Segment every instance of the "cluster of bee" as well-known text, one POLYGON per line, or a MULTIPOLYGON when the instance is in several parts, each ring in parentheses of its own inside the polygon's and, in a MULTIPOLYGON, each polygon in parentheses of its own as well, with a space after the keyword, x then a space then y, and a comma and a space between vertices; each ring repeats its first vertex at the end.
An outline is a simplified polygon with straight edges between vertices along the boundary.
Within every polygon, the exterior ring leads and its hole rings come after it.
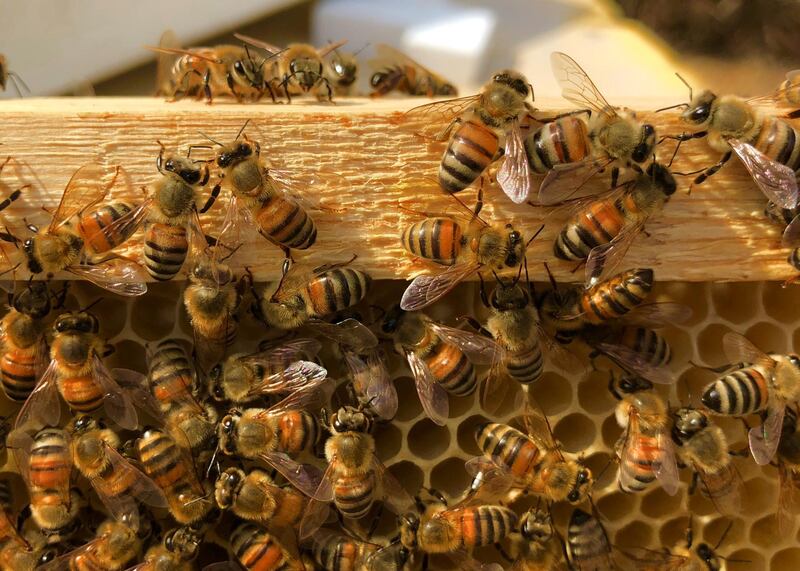
MULTIPOLYGON (((681 468, 692 472, 691 492, 707 497, 722 516, 741 510, 741 482, 725 432, 713 422, 715 415, 762 419, 747 431, 749 453, 757 464, 780 466, 782 495, 777 522, 786 527, 796 516, 800 461, 796 404, 800 397, 800 356, 766 353, 735 332, 722 339, 730 362, 704 390, 700 404, 672 407, 655 387, 673 384, 672 351, 660 328, 687 320, 691 312, 681 304, 650 300, 656 278, 653 268, 618 269, 628 249, 680 186, 670 167, 682 144, 703 136, 723 158, 698 174, 692 185, 706 182, 735 152, 768 199, 771 218, 788 225, 783 238, 793 245, 800 227, 796 172, 800 162, 793 117, 766 116, 745 99, 702 92, 681 113, 689 132, 659 135, 633 111, 610 105, 581 67, 565 53, 551 59, 564 94, 579 110, 542 118, 533 106, 533 88, 521 73, 501 70, 477 95, 423 105, 406 112, 403 123, 447 144, 439 166, 438 184, 466 213, 464 217, 410 211, 420 218, 397 233, 408 255, 445 267, 439 273, 414 277, 397 305, 370 307, 371 276, 351 259, 310 269, 293 259, 317 243, 317 226, 290 174, 273 167, 243 127, 231 143, 196 144, 184 155, 161 148, 156 158, 157 175, 141 204, 110 200, 109 193, 122 178, 121 167, 89 163, 74 173, 46 229, 27 224, 28 239, 6 227, 0 237, 15 252, 2 254, 14 278, 19 270, 47 280, 17 279, 9 291, 9 310, 1 322, 0 389, 20 410, 7 420, 6 444, 28 492, 28 508, 16 514, 10 484, 0 485, 0 569, 182 570, 200 568, 370 570, 427 568, 429 557, 448 557, 448 567, 490 568, 473 558, 473 549, 494 546, 513 569, 721 569, 725 561, 716 546, 694 542, 690 524, 685 541, 660 552, 611 545, 593 501, 596 477, 581 456, 563 451, 543 413, 514 402, 521 415, 509 424, 487 421, 473 430, 479 455, 464 465, 472 482, 453 506, 435 489, 408 490, 380 461, 374 427, 394 420, 399 404, 382 343, 406 358, 425 415, 438 426, 450 420, 450 398, 477 394, 489 415, 526 392, 534 402, 546 359, 573 376, 584 370, 573 348, 581 344, 612 364, 608 388, 618 402, 613 414, 623 431, 615 448, 619 489, 637 494, 659 485, 670 495, 679 491, 681 468), (144 295, 147 281, 189 276, 182 299, 193 330, 193 344, 166 338, 148 347, 148 372, 106 368, 107 347, 90 307, 67 310, 68 291, 48 279, 65 270, 118 295, 144 295), (531 284, 525 250, 540 231, 481 219, 484 184, 497 184, 514 203, 538 208, 570 202, 574 212, 554 240, 553 253, 560 260, 585 264, 584 285, 551 284, 538 295, 531 284), (235 269, 230 261, 241 244, 240 231, 251 228, 286 254, 279 282, 260 289, 247 268, 235 269), (421 312, 476 273, 487 319, 465 316, 466 328, 442 324, 421 312), (262 323, 268 340, 251 353, 230 353, 242 313, 262 323), (224 221, 213 237, 200 221, 225 189, 229 194, 224 221), (559 501, 575 506, 562 539, 549 508, 559 501), (115 252, 142 228, 141 263, 115 252), (600 194, 587 182, 610 170, 611 189, 600 194), (657 160, 658 145, 676 139, 669 162, 657 160), (474 209, 454 195, 478 185, 474 209), (374 534, 386 509, 393 515, 382 540, 374 534), (190 158, 198 147, 213 150, 211 159, 190 158), (227 554, 207 550, 210 543, 227 545, 227 554), (520 508, 528 495, 540 498, 535 506, 520 508), (341 369, 346 380, 341 384, 328 372, 341 369)), ((241 35, 242 46, 182 49, 167 35, 160 46, 159 89, 171 97, 231 95, 243 101, 310 94, 326 99, 353 82, 335 78, 356 69, 335 44, 319 49, 297 44, 283 50, 241 35)), ((446 81, 387 48, 394 59, 371 78, 376 94, 449 95, 455 91, 446 81)), ((771 98, 795 104, 798 90, 791 77, 771 98)), ((10 209, 29 187, 23 185, 4 198, 0 210, 10 209)), ((797 249, 789 259, 799 269, 797 249)))

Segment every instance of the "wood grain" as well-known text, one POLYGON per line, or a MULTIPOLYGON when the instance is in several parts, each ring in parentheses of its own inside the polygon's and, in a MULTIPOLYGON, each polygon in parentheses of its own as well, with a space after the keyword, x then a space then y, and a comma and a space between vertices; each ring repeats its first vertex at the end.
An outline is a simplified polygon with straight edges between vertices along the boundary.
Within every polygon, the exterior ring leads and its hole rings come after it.
MULTIPOLYGON (((315 182, 303 190, 319 228, 318 243, 309 251, 296 253, 296 261, 312 266, 346 259, 357 253, 356 266, 366 268, 377 278, 404 279, 439 268, 409 257, 398 242, 401 229, 418 218, 399 207, 430 212, 461 213, 454 200, 439 190, 435 179, 444 144, 426 142, 397 124, 402 112, 426 100, 339 100, 335 106, 302 101, 291 105, 242 105, 220 102, 210 106, 194 101, 171 103, 149 98, 91 98, 35 99, 4 101, 0 108, 2 130, 0 153, 23 161, 36 173, 39 182, 3 214, 7 225, 18 235, 26 236, 22 219, 45 225, 49 216, 40 207, 54 208, 71 174, 84 163, 97 160, 124 166, 127 184, 114 188, 113 198, 141 199, 141 188, 159 176, 155 168, 159 140, 169 147, 207 143, 201 132, 217 140, 229 142, 248 119, 247 135, 262 144, 262 154, 279 166, 315 182)), ((659 280, 722 281, 777 280, 795 275, 786 261, 788 250, 780 245, 781 230, 763 217, 764 198, 735 158, 717 175, 687 195, 690 177, 681 177, 679 189, 660 217, 647 223, 648 237, 642 235, 630 250, 624 266, 654 266, 659 280)), ((544 223, 546 228, 528 251, 529 268, 541 279, 541 262, 548 261, 558 280, 580 280, 572 264, 554 260, 551 245, 569 211, 513 205, 496 186, 486 188, 486 205, 482 216, 488 220, 510 221, 528 235, 544 223)), ((233 267, 250 266, 257 280, 274 280, 280 272, 283 253, 250 230, 242 234, 246 241, 232 260, 233 267)), ((684 144, 673 168, 678 171, 689 171, 713 164, 719 158, 701 139, 684 144)), ((675 112, 641 115, 655 124, 660 134, 681 132, 675 112)), ((12 163, 0 176, 4 192, 30 179, 27 170, 12 163)), ((225 215, 226 189, 221 199, 202 220, 211 233, 225 215)), ((636 109, 654 109, 675 101, 630 101, 625 104, 636 109)), ((563 101, 536 101, 543 114, 566 109, 563 101)), ((133 238, 125 252, 136 256, 141 247, 141 234, 133 238)), ((674 146, 669 141, 658 150, 661 160, 668 160, 674 146)), ((457 195, 468 204, 474 203, 475 192, 470 189, 457 195)))

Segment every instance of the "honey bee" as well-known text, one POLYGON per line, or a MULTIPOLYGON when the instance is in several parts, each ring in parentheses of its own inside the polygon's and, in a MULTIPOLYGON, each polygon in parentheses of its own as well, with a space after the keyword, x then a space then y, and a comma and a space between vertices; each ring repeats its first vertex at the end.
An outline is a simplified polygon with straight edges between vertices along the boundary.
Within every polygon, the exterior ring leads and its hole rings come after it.
POLYGON ((138 513, 137 503, 142 503, 157 507, 166 507, 167 503, 164 495, 154 482, 137 468, 117 451, 121 444, 119 437, 115 432, 104 427, 90 416, 82 415, 73 419, 68 426, 72 439, 70 444, 73 464, 83 476, 87 478, 106 508, 115 519, 120 520, 127 515, 138 513))
POLYGON ((800 512, 800 473, 800 432, 798 432, 798 414, 794 408, 787 407, 783 421, 781 436, 777 454, 780 482, 779 490, 778 507, 776 515, 780 532, 785 532, 793 528, 797 512, 800 512))
POLYGON ((727 558, 723 559, 716 552, 731 527, 732 523, 726 528, 716 546, 712 547, 705 543, 694 544, 693 532, 690 518, 690 524, 687 530, 685 542, 680 542, 670 549, 664 549, 663 551, 647 550, 641 555, 637 553, 626 553, 626 556, 636 564, 636 568, 645 571, 673 570, 678 571, 722 571, 723 567, 723 561, 729 562, 749 563, 751 562, 727 558))
MULTIPOLYGON (((680 119, 697 131, 670 137, 680 141, 695 138, 706 138, 710 147, 723 155, 718 163, 705 170, 694 179, 693 185, 700 184, 720 170, 731 157, 733 153, 737 155, 759 188, 769 200, 783 208, 795 208, 799 200, 796 172, 800 167, 800 146, 796 143, 800 134, 788 121, 781 118, 764 114, 746 99, 733 95, 717 95, 707 89, 694 97, 688 82, 690 103, 676 106, 685 108, 680 119)), ((765 98, 774 101, 774 95, 765 98)))
POLYGON ((711 423, 707 415, 699 410, 687 407, 683 407, 672 413, 673 420, 672 437, 678 446, 677 451, 681 462, 693 469, 692 491, 701 482, 700 491, 703 496, 711 500, 717 510, 724 515, 738 513, 741 508, 741 478, 733 465, 729 452, 727 438, 720 427, 711 423))
POLYGON ((532 182, 520 124, 522 119, 535 112, 528 98, 533 99, 533 90, 527 79, 521 74, 512 70, 503 70, 494 74, 490 82, 485 85, 480 93, 473 96, 436 102, 410 109, 404 116, 405 120, 424 125, 421 135, 430 134, 436 140, 449 139, 448 146, 441 160, 438 176, 439 185, 444 192, 454 194, 471 186, 501 156, 505 157, 495 177, 501 188, 514 203, 522 203, 528 199, 532 182), (435 133, 426 132, 426 128, 438 129, 442 122, 448 123, 445 129, 435 133))
POLYGON ((510 569, 514 571, 550 571, 564 568, 564 548, 562 541, 553 525, 551 516, 548 511, 537 508, 532 508, 524 513, 520 518, 519 525, 519 537, 514 537, 512 543, 518 553, 510 569))
POLYGON ((579 504, 590 495, 593 484, 592 472, 579 460, 575 460, 564 455, 554 440, 547 419, 543 417, 549 437, 540 437, 533 426, 533 418, 527 415, 523 418, 527 434, 508 425, 497 423, 485 423, 476 427, 475 436, 478 447, 483 452, 483 457, 470 461, 466 468, 476 476, 474 483, 493 487, 504 484, 507 488, 521 488, 543 496, 552 501, 567 501, 572 504, 579 504))
POLYGON ((770 463, 778 447, 786 405, 800 399, 800 357, 794 354, 781 355, 764 353, 743 336, 729 331, 723 338, 723 347, 728 358, 734 363, 746 363, 722 376, 705 387, 701 400, 706 409, 718 414, 736 416, 744 416, 755 413, 766 412, 766 417, 762 425, 749 430, 748 438, 750 450, 757 464, 762 465, 770 463))
POLYGON ((385 316, 381 326, 382 332, 393 338, 397 352, 406 357, 415 382, 416 388, 425 414, 435 423, 444 426, 449 416, 449 406, 448 393, 458 396, 467 396, 475 391, 477 379, 474 363, 491 363, 495 357, 496 346, 493 341, 480 335, 438 324, 423 314, 416 312, 405 312, 396 305, 385 316))
POLYGON ((401 300, 400 307, 407 311, 423 309, 440 299, 462 281, 474 273, 488 270, 497 273, 510 269, 517 270, 524 261, 526 249, 532 239, 526 244, 521 233, 509 223, 502 225, 490 225, 478 216, 483 204, 480 195, 476 207, 468 224, 464 226, 451 217, 434 217, 430 216, 405 228, 401 235, 401 243, 405 250, 415 257, 425 259, 447 267, 438 274, 417 276, 406 289, 401 300))
POLYGON ((9 69, 7 58, 4 54, 0 54, 0 91, 5 91, 10 79, 19 97, 23 96, 22 92, 23 90, 27 93, 30 93, 30 89, 17 73, 9 69))
POLYGON ((168 435, 158 430, 150 428, 146 430, 136 444, 136 448, 145 473, 163 492, 171 515, 180 524, 191 524, 199 521, 206 517, 213 507, 213 501, 208 498, 209 494, 198 479, 192 460, 185 453, 168 435))
POLYGON ((142 563, 128 571, 193 571, 195 567, 192 562, 197 555, 202 538, 197 530, 185 526, 171 530, 166 534, 162 542, 149 548, 142 563))
POLYGON ((578 508, 574 508, 568 526, 566 543, 568 560, 573 570, 580 571, 611 571, 619 568, 614 561, 611 544, 603 525, 597 517, 578 508))
POLYGON ((278 539, 263 528, 248 522, 240 523, 233 531, 230 540, 230 544, 233 554, 244 569, 255 571, 305 571, 306 567, 298 557, 290 552, 278 539))
POLYGON ((113 519, 107 519, 98 526, 94 540, 62 556, 43 566, 36 568, 45 571, 68 570, 83 571, 91 571, 97 569, 101 569, 105 571, 120 571, 126 568, 126 564, 133 559, 141 548, 142 540, 135 525, 128 521, 117 521, 113 519))
POLYGON ((127 259, 111 254, 98 258, 99 254, 107 253, 106 250, 119 245, 129 237, 120 231, 127 228, 131 209, 121 213, 116 207, 102 207, 98 210, 92 211, 105 197, 119 175, 120 167, 112 169, 102 165, 90 163, 77 170, 70 180, 48 227, 40 230, 34 226, 28 226, 37 234, 24 241, 22 248, 28 269, 33 275, 44 273, 51 276, 57 272, 65 270, 119 295, 134 296, 143 295, 147 291, 144 272, 138 264, 127 259), (77 216, 82 221, 76 226, 72 226, 72 219, 77 216))
POLYGON ((325 454, 328 466, 308 508, 301 524, 300 537, 308 537, 325 521, 328 514, 327 502, 331 501, 342 516, 348 519, 358 519, 367 515, 375 502, 382 498, 397 513, 404 513, 414 502, 398 482, 386 470, 375 454, 375 442, 371 434, 373 418, 361 408, 346 406, 340 409, 328 419, 323 416, 324 423, 328 425, 331 435, 325 443, 325 454))
POLYGON ((44 318, 48 316, 51 310, 50 292, 46 282, 30 281, 23 290, 10 297, 10 311, 0 320, 0 341, 2 345, 2 357, 0 357, 0 380, 2 384, 3 393, 10 399, 17 402, 25 402, 36 385, 36 380, 47 354, 46 325, 44 318))
POLYGON ((318 48, 308 44, 298 43, 289 44, 285 50, 254 38, 240 34, 233 35, 244 43, 266 51, 270 56, 276 58, 268 80, 278 92, 282 91, 286 96, 289 104, 293 95, 312 93, 320 100, 333 101, 333 89, 330 82, 325 74, 326 65, 324 59, 331 53, 344 45, 347 41, 341 41, 318 48))
POLYGON ((290 458, 315 446, 320 438, 320 428, 314 415, 304 409, 313 407, 326 398, 321 387, 304 387, 294 392, 270 408, 232 409, 219 423, 217 429, 219 449, 225 454, 247 459, 262 460, 281 474, 293 485, 307 496, 313 496, 318 485, 318 474, 309 466, 300 464, 290 458))
POLYGON ((308 498, 290 487, 279 487, 267 473, 261 470, 254 469, 246 473, 238 468, 228 468, 220 474, 215 483, 215 497, 218 508, 231 511, 240 518, 264 525, 271 529, 281 530, 297 526, 303 518, 308 502, 308 498))
POLYGON ((412 96, 423 96, 427 97, 444 96, 450 96, 454 97, 458 95, 456 87, 439 75, 431 71, 401 52, 385 44, 376 44, 377 59, 370 62, 374 72, 370 79, 370 84, 373 90, 369 97, 380 97, 394 91, 412 96))
POLYGON ((632 109, 614 107, 608 102, 583 69, 569 55, 555 51, 551 56, 553 72, 562 89, 562 96, 587 111, 589 116, 586 122, 573 113, 558 117, 532 133, 525 140, 525 152, 531 171, 546 175, 539 190, 539 202, 543 204, 557 203, 568 197, 575 197, 580 189, 591 177, 612 165, 612 188, 616 186, 620 168, 631 168, 641 172, 641 165, 653 155, 656 144, 656 131, 653 125, 641 122, 632 109))
POLYGON ((268 58, 253 58, 247 46, 221 45, 212 47, 180 48, 174 33, 168 31, 163 34, 158 47, 148 46, 146 48, 159 54, 156 81, 158 95, 167 95, 173 102, 189 95, 205 99, 207 104, 211 104, 214 96, 231 95, 240 102, 260 100, 265 93, 269 93, 275 102, 275 94, 265 73, 265 68, 268 58))
POLYGON ((624 376, 617 381, 612 374, 609 384, 609 390, 619 402, 615 410, 615 416, 618 424, 624 431, 617 443, 616 450, 619 460, 619 468, 617 481, 620 489, 625 492, 642 492, 656 479, 670 496, 677 493, 679 480, 674 448, 670 432, 670 417, 667 404, 661 396, 653 390, 652 383, 639 377, 624 376))
POLYGON ((387 568, 400 568, 398 567, 380 567, 382 562, 377 554, 382 549, 380 545, 361 540, 326 529, 318 529, 313 536, 312 555, 316 564, 324 571, 347 571, 351 570, 376 571, 387 568))
POLYGON ((352 95, 353 86, 357 79, 358 67, 357 55, 361 50, 354 53, 347 53, 334 48, 324 59, 324 68, 323 73, 325 78, 332 87, 335 95, 340 96, 352 95))

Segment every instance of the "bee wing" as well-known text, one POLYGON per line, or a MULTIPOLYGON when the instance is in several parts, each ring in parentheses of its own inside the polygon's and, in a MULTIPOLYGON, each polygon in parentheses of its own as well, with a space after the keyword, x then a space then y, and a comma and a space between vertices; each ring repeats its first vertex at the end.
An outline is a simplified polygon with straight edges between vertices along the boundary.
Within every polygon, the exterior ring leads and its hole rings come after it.
POLYGON ((499 355, 492 364, 481 386, 480 399, 481 406, 488 412, 496 415, 502 404, 506 399, 510 392, 514 390, 516 384, 509 376, 504 369, 503 364, 503 357, 499 355))
MULTIPOLYGON (((111 371, 112 377, 116 380, 117 384, 128 397, 133 404, 138 408, 156 419, 160 419, 162 415, 161 406, 158 401, 149 389, 147 376, 139 372, 128 369, 116 368, 111 371)), ((184 396, 180 400, 187 400, 184 396)))
POLYGON ((637 223, 626 225, 619 234, 608 243, 594 247, 590 252, 586 262, 585 275, 585 286, 588 288, 606 279, 612 275, 627 253, 634 240, 644 228, 646 220, 642 220, 637 223))
POLYGON ((637 458, 635 454, 635 446, 639 436, 640 430, 639 425, 638 414, 632 411, 628 417, 628 424, 621 442, 618 442, 618 449, 619 465, 617 481, 623 491, 630 491, 623 489, 621 483, 622 465, 626 463, 637 464, 637 458))
POLYGON ((102 235, 105 242, 118 242, 121 244, 128 240, 136 231, 148 215, 150 206, 153 202, 151 198, 148 198, 130 211, 110 224, 97 230, 97 231, 91 234, 82 236, 84 240, 84 246, 90 256, 99 254, 91 248, 90 244, 94 243, 98 236, 102 235))
POLYGON ((800 480, 792 468, 781 462, 779 466, 780 485, 779 489, 778 508, 776 515, 779 531, 782 533, 787 533, 793 530, 797 515, 800 510, 800 480))
POLYGON ((551 57, 551 64, 554 76, 562 88, 562 96, 569 101, 580 107, 587 107, 595 111, 609 115, 616 115, 615 111, 579 64, 571 57, 561 52, 552 52, 551 57))
POLYGON ((388 471, 385 466, 377 457, 373 455, 373 466, 379 478, 380 478, 384 501, 395 514, 400 515, 413 510, 415 506, 415 501, 409 493, 391 472, 388 471))
POLYGON ((721 515, 733 515, 738 513, 742 510, 741 495, 742 480, 734 465, 730 463, 713 472, 704 470, 698 466, 694 466, 701 484, 705 490, 707 496, 721 515))
POLYGON ((103 561, 103 559, 97 559, 88 554, 95 552, 100 552, 103 544, 107 542, 107 538, 104 536, 96 538, 85 544, 64 554, 57 557, 51 561, 36 567, 36 571, 70 571, 75 568, 73 562, 79 555, 85 555, 86 561, 92 561, 96 560, 103 561))
POLYGON ((142 266, 131 260, 117 257, 105 261, 99 264, 83 264, 67 267, 68 271, 91 282, 100 287, 122 296, 139 296, 145 294, 147 290, 146 279, 146 273, 142 266))
POLYGON ((657 479, 667 494, 673 496, 677 493, 679 484, 679 477, 678 468, 671 436, 666 430, 659 432, 657 436, 658 448, 658 452, 656 460, 654 464, 654 472, 657 479))
POLYGON ((119 386, 103 363, 99 356, 95 354, 92 359, 92 376, 102 389, 104 393, 104 410, 110 419, 123 429, 134 430, 138 429, 138 416, 130 398, 119 386))
POLYGON ((351 351, 344 351, 344 360, 350 372, 353 386, 360 398, 370 403, 370 407, 381 418, 387 420, 394 418, 398 407, 398 396, 395 386, 392 381, 383 356, 379 350, 373 349, 366 353, 364 358, 351 351))
POLYGON ((751 452, 755 462, 759 465, 765 465, 770 463, 776 452, 779 444, 785 409, 785 404, 772 398, 768 406, 765 419, 761 425, 750 429, 748 435, 748 439, 751 452))
POLYGON ((555 165, 545 176, 540 185, 537 197, 538 204, 545 206, 551 206, 579 199, 598 195, 603 192, 603 189, 598 190, 597 185, 589 184, 596 175, 604 171, 614 160, 609 158, 587 159, 570 163, 555 165))
POLYGON ((204 48, 194 49, 188 49, 157 46, 143 46, 149 50, 161 54, 173 56, 189 56, 194 59, 210 63, 216 64, 223 63, 220 59, 212 56, 213 52, 210 50, 204 48))
POLYGON ((740 159, 765 196, 771 201, 783 208, 791 209, 797 206, 799 197, 796 176, 793 170, 789 167, 773 160, 750 144, 731 138, 727 142, 740 159))
POLYGON ((287 412, 305 409, 313 409, 320 408, 325 405, 330 396, 330 391, 331 387, 328 385, 305 385, 287 396, 276 404, 271 407, 259 416, 272 416, 285 414, 287 412))
POLYGON ((15 420, 14 431, 36 431, 47 425, 57 426, 60 420, 61 406, 57 387, 58 371, 58 364, 54 358, 42 375, 35 387, 21 408, 15 420))
POLYGON ((252 359, 263 362, 274 368, 278 367, 285 363, 300 360, 300 356, 316 356, 322 348, 322 344, 317 339, 309 338, 299 338, 285 343, 273 344, 267 344, 261 346, 262 351, 242 358, 248 361, 252 359))
POLYGON ((407 351, 406 355, 415 383, 419 398, 426 415, 437 425, 444 426, 449 416, 449 399, 446 391, 436 380, 425 362, 415 352, 407 351))
POLYGON ((730 331, 723 336, 723 349, 727 358, 733 363, 737 363, 741 362, 753 364, 757 364, 770 370, 774 367, 775 362, 770 356, 751 343, 746 337, 736 332, 730 331))
POLYGON ((502 466, 491 459, 483 456, 472 458, 465 463, 465 469, 473 478, 472 487, 477 486, 476 497, 484 498, 491 502, 506 499, 509 493, 514 489, 519 487, 515 481, 514 477, 502 466))
POLYGON ((90 479, 90 483, 96 491, 99 498, 114 518, 121 521, 125 515, 138 513, 137 502, 160 508, 167 507, 168 503, 162 490, 146 475, 110 446, 105 443, 104 452, 111 468, 110 475, 90 479), (119 494, 119 488, 124 485, 127 489, 126 494, 119 494))
POLYGON ((655 571, 678 571, 686 568, 685 566, 691 562, 689 558, 681 555, 673 554, 665 550, 659 551, 641 547, 633 547, 621 551, 624 556, 636 564, 636 569, 645 569, 655 571))
POLYGON ((786 227, 782 235, 782 245, 785 247, 797 247, 800 243, 800 216, 796 216, 786 227))
POLYGON ((346 346, 355 351, 365 351, 378 345, 378 340, 374 333, 366 326, 356 319, 348 318, 336 323, 330 323, 319 320, 313 320, 314 327, 324 335, 335 341, 339 344, 346 346))
POLYGON ((620 319, 627 324, 632 324, 644 326, 656 329, 664 326, 685 323, 691 318, 693 314, 692 310, 689 306, 675 302, 654 302, 640 305, 636 307, 620 319))
POLYGON ((418 275, 405 290, 400 303, 401 308, 405 311, 413 311, 420 310, 436 302, 450 291, 459 283, 480 269, 481 264, 476 262, 458 264, 448 267, 440 273, 433 275, 418 275))
POLYGON ((265 175, 274 189, 304 208, 309 209, 337 212, 344 212, 335 208, 330 208, 318 200, 312 199, 310 189, 315 189, 314 196, 323 196, 325 189, 334 190, 337 196, 351 190, 351 184, 348 178, 334 171, 320 167, 306 171, 289 170, 270 167, 265 170, 265 175))
POLYGON ((438 101, 412 108, 404 113, 400 122, 412 124, 416 134, 426 139, 437 141, 442 141, 446 139, 450 132, 453 120, 464 114, 479 101, 481 94, 477 94, 469 96, 438 101))
POLYGON ((312 497, 316 494, 320 487, 321 482, 325 480, 321 471, 313 465, 299 463, 283 453, 275 452, 265 452, 259 456, 262 460, 268 464, 283 476, 289 483, 306 496, 312 497))
MULTIPOLYGON (((173 54, 162 52, 158 52, 157 61, 156 84, 158 90, 164 85, 171 81, 172 69, 173 64, 177 57, 173 54)), ((164 32, 160 39, 158 47, 164 49, 179 48, 180 44, 174 31, 170 29, 164 32)))
POLYGON ((652 364, 640 353, 628 347, 621 345, 606 343, 597 343, 593 347, 624 370, 648 380, 654 383, 666 385, 673 384, 677 379, 670 369, 664 366, 657 366, 652 364))
POLYGON ((325 530, 320 530, 320 528, 325 522, 330 514, 329 502, 312 497, 309 501, 306 507, 305 512, 299 524, 298 537, 301 541, 310 537, 315 540, 319 539, 320 532, 325 530))
POLYGON ((539 338, 545 347, 549 360, 561 371, 575 375, 582 375, 585 370, 585 366, 577 356, 568 349, 554 339, 543 329, 539 326, 539 338))
POLYGON ((502 356, 504 352, 503 348, 493 339, 483 335, 460 329, 450 327, 431 321, 427 321, 427 327, 445 342, 455 345, 475 363, 480 364, 488 364, 492 363, 502 356))
POLYGON ((505 157, 496 175, 496 180, 507 196, 517 205, 527 201, 533 186, 533 178, 526 152, 520 126, 518 121, 513 121, 506 135, 504 151, 505 157))
POLYGON ((113 167, 96 163, 89 163, 79 168, 71 177, 66 187, 49 226, 49 231, 52 232, 79 213, 88 209, 102 201, 108 191, 113 185, 121 169, 118 165, 113 167))
POLYGON ((442 83, 446 83, 445 79, 427 68, 407 55, 387 44, 380 43, 375 45, 377 58, 369 61, 370 66, 376 70, 391 68, 401 65, 414 69, 420 77, 429 76, 442 83))
POLYGON ((271 55, 275 55, 283 51, 283 49, 274 45, 270 44, 266 42, 243 34, 234 33, 234 37, 244 43, 268 52, 271 55))
POLYGON ((389 569, 400 569, 400 552, 402 546, 398 540, 377 550, 368 556, 365 562, 365 571, 383 571, 389 569))
MULTIPOLYGON (((225 242, 233 246, 240 244, 240 232, 242 225, 242 220, 247 226, 252 227, 254 223, 249 209, 242 207, 238 198, 235 194, 231 193, 225 215, 219 233, 220 239, 225 238, 225 242)), ((206 250, 205 246, 198 251, 198 255, 206 250)))
POLYGON ((293 392, 305 388, 309 389, 317 386, 327 378, 327 370, 314 362, 306 361, 296 361, 281 372, 275 373, 266 377, 261 381, 252 385, 249 394, 254 396, 268 394, 276 392, 293 392))

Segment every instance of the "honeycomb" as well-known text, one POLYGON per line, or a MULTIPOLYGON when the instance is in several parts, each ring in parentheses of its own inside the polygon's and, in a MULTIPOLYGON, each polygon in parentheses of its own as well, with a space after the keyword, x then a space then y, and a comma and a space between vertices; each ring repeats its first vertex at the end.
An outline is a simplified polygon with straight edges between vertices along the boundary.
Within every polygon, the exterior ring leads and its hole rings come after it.
MULTIPOLYGON (((671 498, 655 484, 642 494, 627 494, 617 490, 613 446, 621 432, 612 415, 616 402, 607 389, 609 363, 598 359, 595 370, 587 365, 585 372, 571 378, 548 363, 542 378, 528 388, 527 401, 539 405, 549 418, 555 435, 565 451, 582 454, 598 480, 592 498, 616 551, 634 546, 658 549, 683 541, 691 512, 696 540, 715 545, 730 521, 733 525, 717 552, 724 557, 746 561, 726 563, 728 570, 800 569, 800 532, 797 525, 789 533, 779 534, 774 518, 778 492, 777 468, 756 466, 750 457, 733 459, 743 481, 743 507, 741 515, 727 518, 716 513, 711 503, 697 494, 688 496, 689 471, 682 471, 682 485, 677 495, 671 498)), ((761 348, 772 351, 788 351, 800 342, 800 309, 794 288, 783 288, 777 283, 658 283, 653 298, 673 300, 691 307, 694 313, 688 322, 662 330, 673 349, 672 367, 678 382, 659 388, 672 406, 698 402, 702 386, 714 377, 714 373, 690 365, 717 366, 725 363, 721 340, 726 330, 740 331, 761 348)), ((441 428, 424 416, 413 381, 402 357, 387 350, 390 369, 398 391, 400 404, 395 421, 377 426, 375 434, 378 457, 412 495, 423 485, 441 491, 448 499, 456 500, 471 482, 463 464, 479 453, 474 438, 474 426, 489 419, 509 423, 519 414, 510 400, 495 416, 482 411, 476 395, 450 399, 451 420, 441 428)), ((146 371, 146 345, 169 336, 191 340, 192 332, 181 301, 183 282, 152 284, 148 295, 138 299, 105 298, 91 310, 101 319, 101 333, 116 350, 106 361, 110 368, 123 367, 146 371)), ((451 323, 460 315, 486 316, 474 284, 462 284, 444 301, 427 310, 433 319, 451 323), (456 299, 476 300, 470 304, 455 306, 456 299)), ((239 337, 231 351, 253 351, 265 334, 264 328, 249 315, 243 315, 239 337)), ((406 284, 395 281, 376 281, 368 302, 385 308, 397 300, 406 284)), ((71 288, 67 308, 86 306, 104 293, 90 284, 76 283, 71 288)), ((745 431, 739 421, 716 417, 734 450, 746 447, 745 431)), ((554 523, 564 536, 571 506, 556 504, 553 508, 554 523)), ((385 510, 376 536, 392 534, 394 516, 385 510)), ((481 560, 504 562, 493 547, 475 553, 481 560)), ((575 347, 584 363, 589 363, 586 348, 575 347)), ((343 371, 331 370, 333 378, 343 379, 343 371)), ((329 353, 322 354, 325 365, 334 361, 329 353)), ((5 415, 16 409, 5 400, 5 415)), ((221 553, 217 547, 213 554, 218 562, 221 553)), ((335 395, 344 396, 343 383, 335 395)), ((617 561, 626 561, 618 552, 617 561)))

